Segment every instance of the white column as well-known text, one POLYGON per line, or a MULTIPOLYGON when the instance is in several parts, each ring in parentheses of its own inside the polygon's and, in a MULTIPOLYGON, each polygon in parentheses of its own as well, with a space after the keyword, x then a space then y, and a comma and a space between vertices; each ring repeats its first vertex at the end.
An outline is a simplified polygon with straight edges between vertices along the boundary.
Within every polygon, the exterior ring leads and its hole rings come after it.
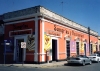
POLYGON ((57 38, 57 60, 59 60, 59 40, 57 38))
MULTIPOLYGON (((52 48, 52 37, 50 43, 51 41, 51 50, 52 48)), ((52 55, 50 57, 52 62, 52 55)))
POLYGON ((35 17, 35 48, 34 61, 36 61, 37 63, 38 59, 38 19, 39 18, 35 17))
POLYGON ((44 17, 42 17, 41 21, 42 19, 42 61, 46 61, 44 59, 44 53, 45 55, 44 50, 44 27, 45 29, 44 24, 44 17))
MULTIPOLYGON (((66 49, 67 51, 66 44, 66 39, 64 39, 65 43, 65 49, 66 57, 67 59, 67 54, 66 49)), ((65 37, 64 36, 64 38, 65 38, 65 37)))

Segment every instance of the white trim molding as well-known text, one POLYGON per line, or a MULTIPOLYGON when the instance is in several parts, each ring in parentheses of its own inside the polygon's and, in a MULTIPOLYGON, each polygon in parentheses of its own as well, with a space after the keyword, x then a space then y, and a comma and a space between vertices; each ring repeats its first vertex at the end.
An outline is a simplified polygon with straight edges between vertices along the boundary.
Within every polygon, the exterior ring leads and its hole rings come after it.
MULTIPOLYGON (((17 60, 16 56, 17 58, 16 53, 16 47, 17 47, 16 43, 16 39, 24 39, 24 42, 27 42, 27 35, 23 35, 25 36, 21 35, 19 36, 15 36, 14 41, 14 56, 13 60, 16 61, 17 61, 17 60)), ((24 53, 23 58, 25 62, 26 59, 26 49, 23 49, 23 55, 24 53)))
MULTIPOLYGON (((32 33, 32 29, 25 29, 23 30, 19 30, 13 31, 9 31, 9 37, 14 37, 10 35, 12 34, 10 33, 16 32, 27 31, 31 30, 29 31, 31 31, 31 33, 28 34, 32 34, 32 33)), ((27 34, 23 34, 21 35, 25 35, 27 34)), ((18 35, 13 35, 16 36, 18 35)))
POLYGON ((34 21, 36 19, 33 18, 31 19, 27 19, 18 21, 6 23, 4 25, 14 24, 23 22, 34 21))
MULTIPOLYGON (((71 20, 68 19, 53 12, 47 9, 42 6, 37 6, 29 8, 28 8, 16 11, 3 14, 4 18, 3 19, 5 22, 15 20, 26 18, 32 17, 35 16, 42 16, 43 14, 43 16, 52 20, 54 20, 63 24, 67 26, 73 27, 83 31, 88 32, 88 28, 76 23, 71 20)), ((94 35, 98 36, 98 33, 90 29, 90 33, 94 35)))
MULTIPOLYGON (((45 29, 44 17, 41 18, 42 24, 42 54, 46 53, 44 51, 44 27, 45 29)), ((42 61, 45 61, 44 56, 43 54, 42 57, 42 61)))
MULTIPOLYGON (((54 37, 51 37, 51 49, 52 47, 52 39, 58 40, 57 41, 57 60, 59 60, 59 42, 58 38, 54 37)), ((52 57, 51 55, 51 59, 52 61, 52 57)))

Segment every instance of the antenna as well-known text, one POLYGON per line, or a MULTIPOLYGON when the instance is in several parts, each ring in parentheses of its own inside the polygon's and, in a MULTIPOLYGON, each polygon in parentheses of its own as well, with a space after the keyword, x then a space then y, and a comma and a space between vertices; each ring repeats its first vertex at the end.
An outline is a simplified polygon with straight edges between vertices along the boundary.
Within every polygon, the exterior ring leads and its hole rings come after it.
POLYGON ((61 3, 62 5, 62 15, 63 13, 63 9, 64 3, 67 3, 62 1, 61 3))
POLYGON ((43 3, 43 0, 40 0, 40 4, 42 7, 43 3))
POLYGON ((12 9, 14 12, 14 1, 12 1, 12 6, 13 4, 12 9))
POLYGON ((62 14, 63 12, 63 4, 64 2, 63 1, 61 2, 62 6, 62 14))

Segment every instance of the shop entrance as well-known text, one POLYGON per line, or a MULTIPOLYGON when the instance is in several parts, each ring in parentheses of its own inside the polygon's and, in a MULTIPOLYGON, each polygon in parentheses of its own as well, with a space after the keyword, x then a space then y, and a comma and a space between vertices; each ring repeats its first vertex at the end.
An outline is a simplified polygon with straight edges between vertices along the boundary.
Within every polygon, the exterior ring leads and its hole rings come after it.
POLYGON ((96 44, 96 51, 98 51, 98 46, 96 44))
POLYGON ((52 40, 52 61, 56 61, 57 59, 57 40, 53 39, 52 40))
POLYGON ((21 42, 24 42, 24 39, 16 39, 16 51, 17 57, 16 55, 17 59, 17 62, 22 62, 23 58, 23 48, 21 48, 21 42))
POLYGON ((86 44, 84 42, 84 53, 86 56, 86 44))
POLYGON ((94 53, 93 52, 93 48, 91 43, 90 45, 90 54, 94 53))
POLYGON ((66 40, 66 47, 67 51, 66 49, 67 57, 70 57, 70 41, 68 40, 66 40))
POLYGON ((79 42, 76 42, 76 54, 79 55, 79 42))
POLYGON ((99 52, 100 50, 100 44, 99 46, 99 52))

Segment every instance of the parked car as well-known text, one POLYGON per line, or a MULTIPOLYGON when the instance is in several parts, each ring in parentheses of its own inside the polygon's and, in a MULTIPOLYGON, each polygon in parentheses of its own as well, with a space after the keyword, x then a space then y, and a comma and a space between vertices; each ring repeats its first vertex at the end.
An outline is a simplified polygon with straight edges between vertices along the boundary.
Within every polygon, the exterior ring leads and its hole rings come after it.
POLYGON ((92 61, 98 62, 99 64, 100 60, 100 55, 95 53, 96 54, 92 54, 88 56, 91 60, 92 61))
POLYGON ((94 54, 96 53, 97 54, 100 56, 100 51, 95 51, 94 54))
POLYGON ((90 60, 87 56, 83 55, 74 55, 76 56, 69 57, 67 60, 68 64, 77 64, 75 63, 82 64, 84 67, 84 65, 89 64, 91 65, 92 63, 91 58, 90 60))

